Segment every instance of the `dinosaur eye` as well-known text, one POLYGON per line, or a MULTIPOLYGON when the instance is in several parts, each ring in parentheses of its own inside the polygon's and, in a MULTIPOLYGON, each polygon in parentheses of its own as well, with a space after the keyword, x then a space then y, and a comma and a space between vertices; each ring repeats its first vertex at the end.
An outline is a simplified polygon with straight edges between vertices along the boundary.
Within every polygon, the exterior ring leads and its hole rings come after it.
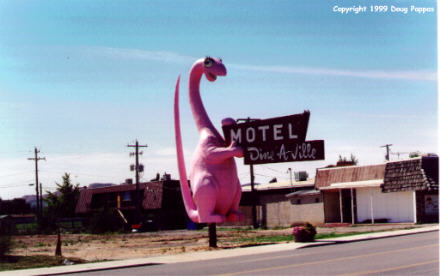
POLYGON ((213 64, 213 60, 209 57, 207 57, 204 61, 204 66, 208 68, 212 66, 213 64))

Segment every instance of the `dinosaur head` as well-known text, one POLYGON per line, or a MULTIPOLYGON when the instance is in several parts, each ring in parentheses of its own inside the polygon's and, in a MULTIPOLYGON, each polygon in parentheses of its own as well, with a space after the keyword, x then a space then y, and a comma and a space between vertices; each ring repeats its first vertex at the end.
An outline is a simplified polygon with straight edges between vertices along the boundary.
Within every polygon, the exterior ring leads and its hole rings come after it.
POLYGON ((202 60, 203 66, 203 70, 207 79, 212 82, 216 80, 218 75, 219 76, 226 76, 227 72, 225 67, 222 62, 223 61, 219 58, 215 58, 207 57, 203 59, 202 60))

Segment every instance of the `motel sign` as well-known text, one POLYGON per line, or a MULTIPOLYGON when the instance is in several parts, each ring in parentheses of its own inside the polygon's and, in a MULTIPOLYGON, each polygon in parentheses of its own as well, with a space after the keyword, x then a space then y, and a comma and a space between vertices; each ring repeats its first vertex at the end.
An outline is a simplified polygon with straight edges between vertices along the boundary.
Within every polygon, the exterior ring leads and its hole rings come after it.
POLYGON ((324 140, 305 141, 310 113, 309 111, 302 112, 304 113, 261 120, 254 120, 243 123, 223 126, 223 130, 226 141, 229 145, 234 139, 244 149, 244 164, 260 164, 285 162, 308 161, 325 160, 324 147, 324 140))

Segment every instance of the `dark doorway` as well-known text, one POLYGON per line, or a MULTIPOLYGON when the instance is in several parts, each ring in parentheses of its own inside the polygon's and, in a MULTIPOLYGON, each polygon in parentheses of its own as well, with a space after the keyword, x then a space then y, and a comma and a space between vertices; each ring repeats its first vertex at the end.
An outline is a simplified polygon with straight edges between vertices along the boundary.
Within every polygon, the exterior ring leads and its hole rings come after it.
POLYGON ((352 223, 352 219, 351 202, 351 194, 350 189, 344 189, 341 191, 342 197, 342 204, 343 222, 346 223, 352 223))

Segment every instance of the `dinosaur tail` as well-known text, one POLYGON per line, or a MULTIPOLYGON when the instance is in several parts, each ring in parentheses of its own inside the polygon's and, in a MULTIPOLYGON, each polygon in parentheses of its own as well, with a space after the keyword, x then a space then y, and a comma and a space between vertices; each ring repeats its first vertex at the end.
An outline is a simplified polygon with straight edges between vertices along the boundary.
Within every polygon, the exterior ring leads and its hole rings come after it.
POLYGON ((186 211, 189 217, 192 221, 197 223, 199 222, 198 213, 195 205, 192 198, 190 189, 189 188, 185 165, 182 143, 180 124, 179 105, 179 93, 180 75, 177 80, 175 91, 174 106, 174 111, 175 133, 176 149, 178 166, 180 181, 181 191, 186 211))

